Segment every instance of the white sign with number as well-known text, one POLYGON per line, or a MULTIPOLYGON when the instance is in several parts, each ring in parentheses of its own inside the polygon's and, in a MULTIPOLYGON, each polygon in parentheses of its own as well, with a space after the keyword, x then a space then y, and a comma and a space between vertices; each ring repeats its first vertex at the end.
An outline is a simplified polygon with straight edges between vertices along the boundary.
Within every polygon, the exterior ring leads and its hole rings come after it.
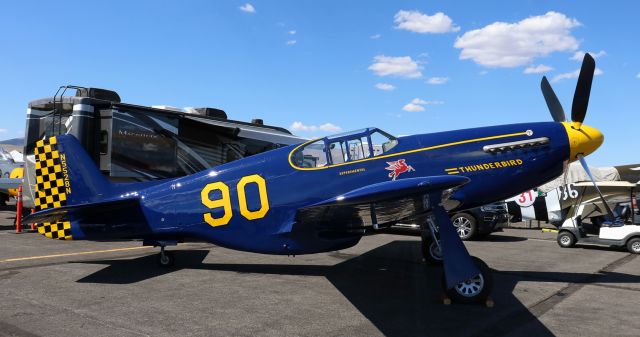
POLYGON ((515 197, 515 200, 516 204, 522 207, 528 207, 534 204, 535 200, 537 196, 537 192, 533 190, 529 190, 529 191, 524 192, 519 195, 515 197))
POLYGON ((560 193, 560 198, 564 201, 565 201, 570 198, 573 199, 577 198, 579 194, 577 190, 575 189, 575 185, 574 183, 570 183, 570 184, 559 187, 560 193))

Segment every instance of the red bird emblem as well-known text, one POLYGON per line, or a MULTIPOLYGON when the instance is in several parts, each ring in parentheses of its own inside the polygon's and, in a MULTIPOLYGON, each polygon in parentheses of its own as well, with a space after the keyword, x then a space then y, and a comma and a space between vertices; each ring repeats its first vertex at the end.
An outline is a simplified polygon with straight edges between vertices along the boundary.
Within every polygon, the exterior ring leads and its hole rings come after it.
POLYGON ((385 169, 391 171, 388 175, 392 180, 396 180, 397 177, 401 174, 407 172, 415 171, 415 169, 411 166, 406 164, 405 159, 399 159, 399 160, 391 162, 386 162, 389 166, 385 169))

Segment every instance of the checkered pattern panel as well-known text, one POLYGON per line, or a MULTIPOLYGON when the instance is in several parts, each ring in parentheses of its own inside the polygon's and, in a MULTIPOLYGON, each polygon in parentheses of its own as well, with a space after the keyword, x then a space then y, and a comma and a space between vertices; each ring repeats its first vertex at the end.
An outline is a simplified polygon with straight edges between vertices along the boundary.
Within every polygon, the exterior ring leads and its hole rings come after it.
MULTIPOLYGON (((67 197, 60 157, 57 147, 57 142, 56 137, 52 137, 47 140, 41 140, 36 143, 35 152, 36 163, 35 164, 36 186, 36 194, 34 202, 37 212, 44 209, 61 207, 66 205, 67 197)), ((38 232, 49 238, 69 240, 72 238, 71 233, 71 225, 69 221, 64 221, 55 223, 41 223, 37 224, 38 232)))
POLYGON ((37 229, 39 233, 51 239, 68 240, 72 240, 71 227, 71 223, 68 221, 61 221, 63 222, 49 223, 37 223, 37 229))

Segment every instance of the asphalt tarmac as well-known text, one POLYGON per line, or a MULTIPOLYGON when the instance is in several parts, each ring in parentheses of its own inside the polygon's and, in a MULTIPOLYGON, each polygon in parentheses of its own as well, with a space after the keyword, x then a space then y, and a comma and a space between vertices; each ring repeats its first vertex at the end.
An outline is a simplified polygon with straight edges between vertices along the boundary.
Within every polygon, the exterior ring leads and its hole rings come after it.
POLYGON ((169 248, 176 253, 177 261, 173 269, 162 269, 156 265, 157 249, 143 247, 137 242, 116 243, 51 240, 34 233, 14 234, 12 209, 0 207, 0 336, 9 336, 410 336, 640 336, 640 257, 618 249, 586 248, 562 249, 555 243, 555 234, 526 229, 507 229, 484 240, 466 243, 470 252, 486 261, 494 270, 493 309, 482 305, 444 305, 441 300, 441 269, 423 265, 418 236, 386 234, 366 237, 355 247, 337 252, 295 257, 261 255, 234 251, 207 244, 186 244, 169 248))

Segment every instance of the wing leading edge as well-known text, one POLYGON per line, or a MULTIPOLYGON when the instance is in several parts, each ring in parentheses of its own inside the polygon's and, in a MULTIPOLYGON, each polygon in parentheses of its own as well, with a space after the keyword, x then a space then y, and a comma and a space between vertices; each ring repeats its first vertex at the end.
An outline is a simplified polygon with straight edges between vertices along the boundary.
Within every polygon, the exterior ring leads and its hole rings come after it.
POLYGON ((388 181, 374 184, 363 187, 315 204, 306 208, 320 207, 318 206, 350 205, 386 201, 420 195, 422 195, 440 190, 442 191, 461 186, 469 182, 469 178, 462 176, 451 175, 449 176, 434 176, 410 178, 405 179, 388 181))

